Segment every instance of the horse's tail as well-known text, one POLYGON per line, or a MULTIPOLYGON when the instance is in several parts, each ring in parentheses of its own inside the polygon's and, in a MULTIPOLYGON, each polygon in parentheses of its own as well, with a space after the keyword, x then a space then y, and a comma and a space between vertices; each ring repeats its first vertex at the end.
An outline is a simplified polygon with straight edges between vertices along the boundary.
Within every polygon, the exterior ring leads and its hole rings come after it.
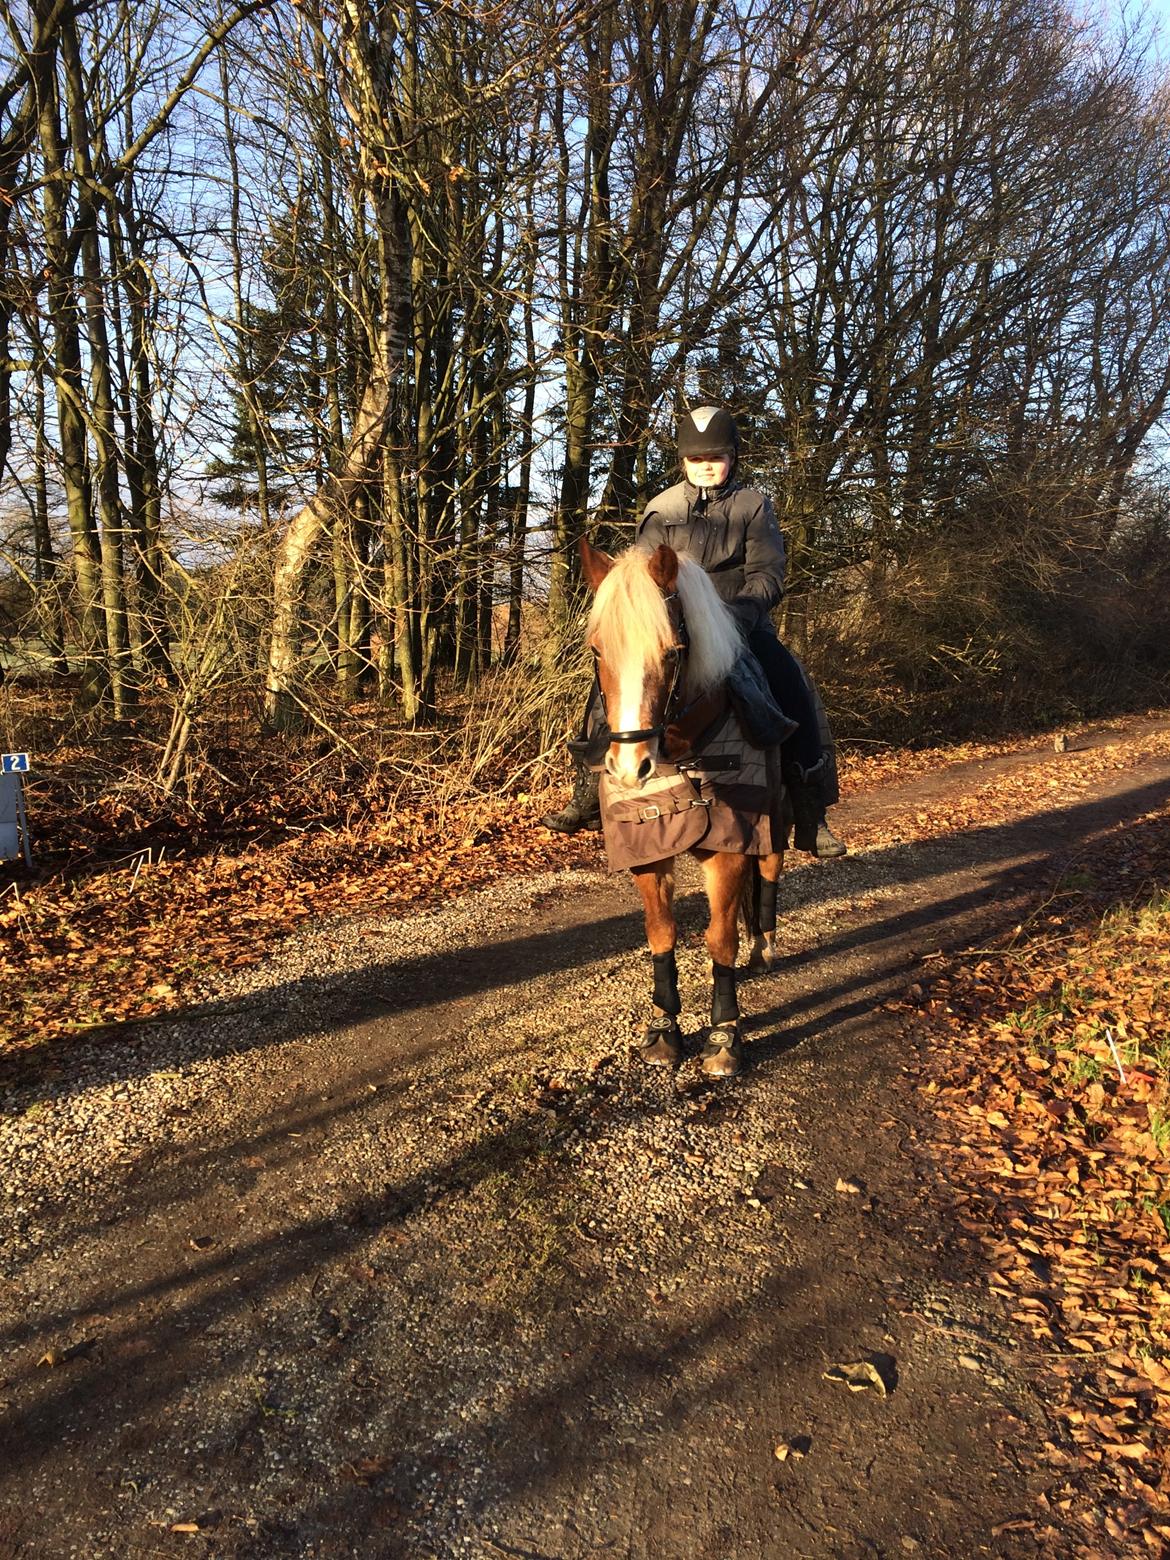
POLYGON ((762 880, 758 856, 750 858, 750 871, 747 875, 741 895, 740 913, 748 937, 754 940, 761 935, 761 914, 762 880))

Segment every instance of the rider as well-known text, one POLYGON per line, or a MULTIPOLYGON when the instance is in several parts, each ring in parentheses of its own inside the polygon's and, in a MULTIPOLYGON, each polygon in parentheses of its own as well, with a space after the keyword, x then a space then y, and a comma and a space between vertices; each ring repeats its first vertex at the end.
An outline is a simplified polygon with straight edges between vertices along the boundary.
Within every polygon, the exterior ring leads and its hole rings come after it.
MULTIPOLYGON (((782 747, 783 772, 795 819, 794 844, 820 858, 844 855, 847 847, 830 831, 824 814, 835 797, 827 777, 828 764, 813 696, 801 666, 778 639, 769 613, 782 596, 786 554, 769 497, 736 481, 740 437, 734 419, 723 409, 705 406, 683 416, 678 432, 678 449, 685 478, 650 501, 638 528, 637 541, 652 549, 663 542, 699 561, 742 626, 747 644, 763 668, 779 705, 799 726, 782 747)), ((565 832, 600 826, 596 775, 586 768, 578 751, 573 758, 578 769, 572 800, 562 812, 544 817, 544 825, 565 832)))

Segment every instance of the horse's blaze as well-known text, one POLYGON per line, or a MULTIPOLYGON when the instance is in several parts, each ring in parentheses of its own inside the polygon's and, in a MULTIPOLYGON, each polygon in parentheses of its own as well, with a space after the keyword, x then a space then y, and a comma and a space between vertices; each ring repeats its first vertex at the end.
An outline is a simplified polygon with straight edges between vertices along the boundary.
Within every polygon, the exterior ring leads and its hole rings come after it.
MULTIPOLYGON (((611 721, 611 728, 620 731, 648 729, 654 722, 654 716, 645 696, 645 681, 640 667, 626 667, 617 679, 615 707, 617 714, 616 724, 611 721)), ((656 760, 656 739, 634 743, 612 743, 606 758, 606 771, 624 785, 634 785, 653 774, 656 760), (647 758, 651 760, 649 774, 642 774, 642 766, 647 758)))
MULTIPOLYGON (((643 667, 627 667, 616 677, 603 662, 599 670, 610 728, 617 731, 650 730, 659 725, 663 719, 668 687, 667 679, 658 676, 646 677, 643 667)), ((639 786, 655 776, 660 757, 658 737, 642 741, 610 743, 605 762, 606 771, 623 786, 639 786), (650 766, 642 770, 647 758, 650 766)))

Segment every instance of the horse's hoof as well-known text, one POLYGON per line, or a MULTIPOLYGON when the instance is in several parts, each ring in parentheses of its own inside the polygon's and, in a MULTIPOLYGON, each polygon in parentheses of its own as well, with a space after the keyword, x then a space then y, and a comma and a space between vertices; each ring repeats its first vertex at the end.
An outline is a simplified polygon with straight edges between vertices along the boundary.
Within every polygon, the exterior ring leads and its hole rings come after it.
POLYGON ((638 1053, 645 1064, 653 1066, 678 1066, 684 1056, 681 1031, 673 1018, 663 1017, 651 1021, 646 1027, 643 1043, 638 1053))
POLYGON ((753 973, 768 973, 774 970, 779 962, 779 953, 773 945, 761 941, 752 947, 749 959, 749 970, 753 973))
POLYGON ((743 1048, 736 1025, 724 1025, 712 1029, 702 1051, 700 1065, 700 1070, 705 1077, 717 1079, 734 1077, 743 1070, 743 1048))

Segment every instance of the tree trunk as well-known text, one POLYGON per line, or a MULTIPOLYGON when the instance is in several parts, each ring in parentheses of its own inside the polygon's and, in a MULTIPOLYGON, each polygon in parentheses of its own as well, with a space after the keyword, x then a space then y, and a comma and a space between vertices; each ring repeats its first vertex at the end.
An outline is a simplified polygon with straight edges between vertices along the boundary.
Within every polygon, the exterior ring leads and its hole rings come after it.
POLYGON ((101 577, 109 677, 108 694, 116 720, 127 716, 133 691, 133 670, 126 604, 123 553, 123 508, 120 492, 114 400, 112 390, 102 262, 93 193, 93 161, 83 79, 75 19, 68 15, 61 24, 61 41, 74 169, 79 187, 75 232, 80 234, 82 285, 88 334, 91 385, 90 422, 94 441, 96 478, 101 519, 101 577))
POLYGON ((55 52, 51 40, 40 35, 30 61, 37 99, 39 140, 45 177, 42 195, 42 220, 46 258, 48 315, 54 344, 54 377, 62 478, 72 543, 82 704, 97 704, 108 685, 108 670, 103 652, 102 573, 97 534, 92 515, 79 326, 67 222, 66 197, 68 185, 59 115, 55 52))
POLYGON ((57 674, 68 674, 69 667, 65 649, 65 637, 59 590, 59 563, 53 545, 49 521, 47 470, 46 401, 43 365, 38 365, 35 378, 34 488, 34 580, 37 592, 36 613, 40 632, 57 674))
POLYGON ((266 719, 274 729, 298 729, 303 724, 301 706, 296 693, 297 638, 301 619, 302 580, 314 546, 322 530, 350 501, 357 485, 367 480, 380 449, 391 411, 390 384, 384 372, 379 372, 368 381, 338 473, 332 474, 292 518, 279 545, 274 574, 272 635, 268 661, 266 719))
POLYGON ((257 510, 261 529, 267 533, 270 523, 269 477, 265 429, 256 394, 244 312, 243 260, 240 229, 241 182, 235 126, 229 108, 229 80, 227 72, 227 51, 222 47, 218 52, 219 71, 229 175, 229 244, 232 266, 232 285, 235 314, 234 329, 236 353, 235 372, 237 385, 242 402, 257 478, 257 510))

